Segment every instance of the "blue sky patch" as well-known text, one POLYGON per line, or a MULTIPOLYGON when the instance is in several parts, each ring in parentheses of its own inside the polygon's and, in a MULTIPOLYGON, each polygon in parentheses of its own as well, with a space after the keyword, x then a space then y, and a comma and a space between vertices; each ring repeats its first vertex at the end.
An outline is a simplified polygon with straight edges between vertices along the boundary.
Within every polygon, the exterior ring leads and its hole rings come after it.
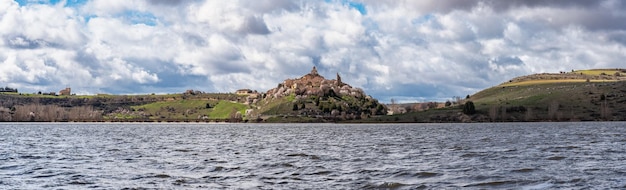
POLYGON ((427 14, 423 16, 415 19, 411 20, 411 23, 414 25, 420 25, 429 21, 436 18, 435 17, 433 14, 427 14))
POLYGON ((367 13, 367 11, 365 6, 363 3, 355 2, 348 0, 332 1, 334 0, 325 0, 326 3, 329 3, 340 2, 342 5, 347 6, 360 12, 361 15, 366 15, 367 13))
POLYGON ((86 0, 67 0, 66 7, 74 7, 76 6, 85 4, 88 1, 86 0))
MULTIPOLYGON (((350 1, 347 1, 347 4, 348 6, 357 10, 362 14, 360 15, 366 15, 367 13, 365 6, 363 3, 359 3, 350 1)), ((344 2, 345 4, 345 1, 344 2)))
MULTIPOLYGON (((31 4, 44 4, 55 5, 64 1, 60 0, 14 0, 21 6, 25 6, 31 4)), ((86 0, 67 0, 65 6, 68 7, 73 7, 84 4, 88 1, 86 0)))
POLYGON ((94 15, 88 15, 83 17, 86 23, 88 23, 92 18, 96 18, 98 16, 94 15))
POLYGON ((152 13, 146 12, 142 12, 130 10, 129 10, 125 12, 124 12, 122 16, 123 17, 127 20, 133 24, 144 24, 150 26, 156 26, 158 21, 156 17, 152 13))

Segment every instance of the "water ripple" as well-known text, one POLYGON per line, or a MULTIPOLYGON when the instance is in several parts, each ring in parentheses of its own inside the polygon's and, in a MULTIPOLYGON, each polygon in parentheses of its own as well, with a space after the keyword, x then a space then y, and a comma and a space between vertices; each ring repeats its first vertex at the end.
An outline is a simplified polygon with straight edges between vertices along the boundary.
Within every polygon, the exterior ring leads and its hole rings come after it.
POLYGON ((301 124, 143 124, 9 123, 0 123, 0 189, 274 189, 554 189, 582 189, 589 188, 612 189, 626 188, 626 162, 626 123, 518 123, 496 124, 423 124, 379 125, 301 124))

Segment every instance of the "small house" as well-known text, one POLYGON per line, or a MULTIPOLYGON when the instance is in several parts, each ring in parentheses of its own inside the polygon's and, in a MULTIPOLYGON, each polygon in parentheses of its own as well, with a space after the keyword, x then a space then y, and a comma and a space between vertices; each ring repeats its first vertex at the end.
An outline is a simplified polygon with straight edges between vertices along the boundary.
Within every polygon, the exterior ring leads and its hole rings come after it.
POLYGON ((59 91, 59 95, 63 96, 67 96, 71 95, 71 88, 67 87, 69 88, 66 88, 62 90, 59 91))
POLYGON ((248 95, 252 93, 253 91, 249 89, 240 89, 236 91, 236 94, 239 95, 248 95))

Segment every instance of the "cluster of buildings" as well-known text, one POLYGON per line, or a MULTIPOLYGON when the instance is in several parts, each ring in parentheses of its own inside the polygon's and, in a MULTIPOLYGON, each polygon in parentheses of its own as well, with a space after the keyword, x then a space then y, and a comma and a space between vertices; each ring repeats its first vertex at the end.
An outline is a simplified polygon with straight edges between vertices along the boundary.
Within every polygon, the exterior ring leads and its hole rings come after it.
MULTIPOLYGON (((9 92, 13 93, 17 93, 18 91, 18 89, 16 88, 4 87, 0 87, 0 93, 9 92)), ((63 96, 68 96, 72 95, 71 92, 71 88, 68 87, 59 91, 58 95, 63 96)), ((58 94, 55 92, 50 92, 46 93, 38 92, 38 94, 45 95, 51 95, 55 96, 58 94)))
POLYGON ((315 66, 314 66, 310 73, 307 74, 297 79, 286 79, 283 84, 284 86, 292 89, 305 88, 312 88, 321 87, 325 85, 329 85, 338 86, 340 87, 344 85, 339 74, 337 74, 337 78, 333 80, 328 80, 323 77, 324 76, 319 75, 317 70, 315 66))
MULTIPOLYGON (((71 88, 68 87, 59 91, 58 95, 63 96, 70 96, 71 94, 71 88)), ((39 94, 45 95, 49 95, 56 96, 57 94, 56 92, 52 92, 44 93, 39 92, 39 94)))

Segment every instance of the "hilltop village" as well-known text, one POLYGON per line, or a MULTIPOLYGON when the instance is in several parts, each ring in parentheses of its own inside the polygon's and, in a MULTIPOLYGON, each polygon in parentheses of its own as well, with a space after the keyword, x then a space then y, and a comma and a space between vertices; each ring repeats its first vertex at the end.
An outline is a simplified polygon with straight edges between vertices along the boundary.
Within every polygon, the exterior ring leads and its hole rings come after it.
POLYGON ((370 96, 365 94, 362 89, 353 87, 343 82, 339 74, 336 75, 336 79, 326 79, 318 73, 315 66, 310 73, 296 79, 287 79, 276 87, 267 91, 260 102, 261 112, 274 114, 283 113, 289 113, 290 115, 309 116, 313 116, 317 118, 338 118, 345 120, 360 119, 364 117, 370 117, 374 115, 381 115, 386 114, 385 106, 370 96), (272 102, 279 102, 280 107, 286 107, 289 109, 270 110, 266 110, 261 108, 272 102))

